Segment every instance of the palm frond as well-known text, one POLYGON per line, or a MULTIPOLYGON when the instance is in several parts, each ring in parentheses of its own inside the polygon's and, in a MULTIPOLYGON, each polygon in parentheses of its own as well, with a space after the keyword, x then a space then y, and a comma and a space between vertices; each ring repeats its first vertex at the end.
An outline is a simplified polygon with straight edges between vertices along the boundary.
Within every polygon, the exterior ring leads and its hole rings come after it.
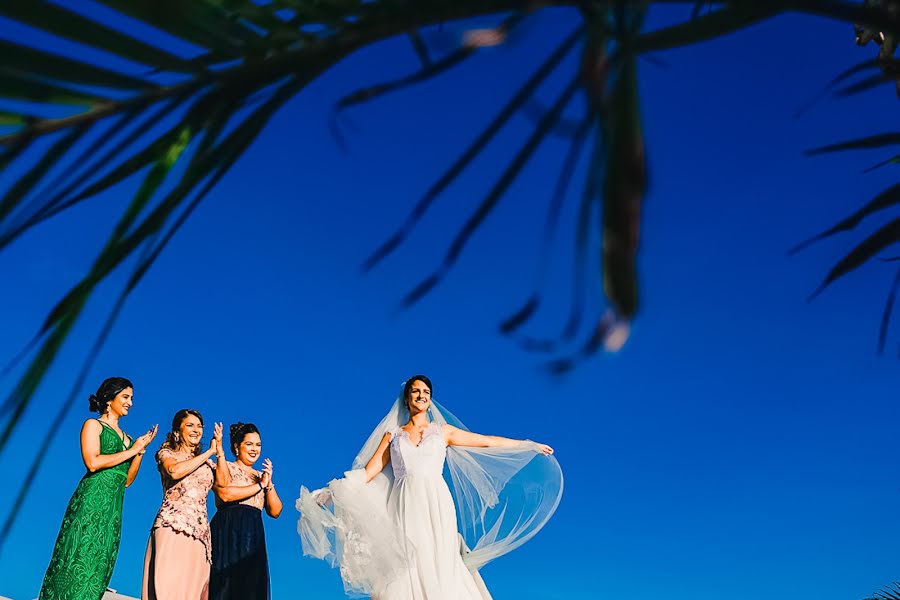
POLYGON ((564 90, 496 182, 491 190, 477 208, 469 217, 450 245, 440 265, 404 297, 403 304, 408 306, 418 301, 440 282, 449 270, 457 261, 470 238, 495 207, 542 142, 553 128, 565 108, 580 88, 580 82, 577 77, 564 90))
MULTIPOLYGON (((395 36, 408 35, 423 67, 410 75, 354 91, 337 102, 337 110, 424 82, 475 56, 476 43, 432 58, 419 32, 446 21, 492 15, 498 19, 497 40, 535 9, 529 0, 342 0, 334 2, 287 0, 263 4, 250 0, 97 0, 120 20, 94 17, 46 0, 3 0, 0 16, 41 34, 113 59, 108 62, 82 59, 79 53, 62 53, 29 41, 0 39, 0 101, 22 108, 0 107, 0 171, 16 173, 0 191, 0 251, 31 228, 128 181, 141 181, 137 192, 118 206, 121 211, 108 239, 81 280, 52 308, 24 355, 32 360, 0 407, 0 453, 77 320, 98 287, 114 272, 137 260, 128 282, 96 342, 99 350, 126 299, 185 221, 247 150, 280 107, 342 59, 371 44, 395 36), (173 50, 158 36, 176 37, 186 49, 173 50), (142 29, 121 25, 137 21, 142 29)), ((644 31, 644 18, 651 3, 549 1, 542 5, 576 7, 584 23, 552 50, 490 122, 417 201, 401 226, 363 263, 364 271, 373 268, 398 248, 440 195, 445 194, 518 112, 532 116, 533 132, 498 173, 479 206, 465 219, 437 269, 403 299, 406 306, 418 301, 447 274, 542 144, 551 135, 571 136, 573 144, 550 203, 548 225, 541 243, 549 249, 587 131, 598 132, 582 189, 575 241, 572 313, 558 339, 518 337, 522 345, 562 351, 556 342, 573 342, 586 324, 585 342, 551 365, 559 373, 601 350, 621 347, 639 307, 637 261, 642 205, 648 182, 637 82, 638 60, 649 53, 702 42, 736 32, 790 10, 858 23, 866 40, 873 31, 900 40, 900 16, 883 8, 846 0, 818 1, 735 0, 728 2, 683 1, 693 12, 683 23, 644 31), (536 92, 581 41, 585 41, 580 69, 549 107, 534 111, 536 92), (602 238, 602 283, 608 307, 584 307, 587 254, 591 235, 602 238), (571 121, 563 112, 580 90, 587 97, 587 117, 571 121), (600 213, 603 227, 592 227, 600 213)), ((878 59, 849 67, 825 88, 845 96, 899 77, 890 42, 880 48, 878 59), (856 82, 876 66, 882 72, 856 82)), ((900 223, 896 219, 856 246, 826 277, 820 291, 899 241, 900 223)), ((897 204, 896 190, 889 188, 849 217, 812 241, 854 228, 858 222, 897 204)), ((502 327, 511 334, 524 325, 540 307, 541 266, 533 295, 502 327)), ((892 133, 815 149, 811 153, 885 147, 900 141, 892 133)), ((881 324, 886 333, 897 287, 894 283, 881 324)))
POLYGON ((500 326, 500 332, 505 335, 512 335, 535 314, 540 303, 541 290, 550 267, 550 251, 558 230, 558 224, 569 186, 573 178, 578 161, 581 157, 585 142, 593 125, 593 118, 589 115, 582 119, 580 127, 574 134, 560 170, 548 210, 542 238, 541 261, 538 268, 534 290, 522 307, 504 320, 500 326))
POLYGON ((900 600, 900 583, 893 583, 878 591, 870 598, 865 600, 900 600))
POLYGON ((417 224, 440 194, 448 188, 479 155, 489 143, 532 96, 540 85, 548 78, 583 36, 583 28, 578 28, 567 36, 564 40, 534 72, 472 143, 450 166, 426 192, 416 204, 404 221, 390 237, 369 256, 362 266, 363 271, 368 271, 397 249, 412 229, 417 224))

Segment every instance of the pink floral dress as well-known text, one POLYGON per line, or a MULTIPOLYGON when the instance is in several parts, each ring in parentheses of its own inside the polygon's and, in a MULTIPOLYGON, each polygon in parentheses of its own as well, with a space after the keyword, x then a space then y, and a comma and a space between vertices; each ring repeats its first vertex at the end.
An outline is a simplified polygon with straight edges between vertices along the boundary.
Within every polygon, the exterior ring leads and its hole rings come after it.
POLYGON ((206 550, 206 560, 211 563, 211 544, 207 505, 207 497, 213 485, 215 464, 209 460, 190 474, 178 480, 173 480, 162 466, 163 460, 170 457, 180 460, 190 459, 192 455, 167 449, 161 449, 156 456, 162 482, 164 499, 151 529, 166 527, 189 536, 203 543, 206 550))
MULTIPOLYGON (((257 485, 260 480, 261 472, 254 470, 252 474, 249 473, 234 462, 227 462, 231 478, 231 486, 240 486, 257 485)), ((265 494, 261 491, 250 497, 240 501, 238 503, 262 510, 265 505, 265 494)), ((218 496, 215 496, 215 502, 217 509, 230 503, 223 502, 218 496)))

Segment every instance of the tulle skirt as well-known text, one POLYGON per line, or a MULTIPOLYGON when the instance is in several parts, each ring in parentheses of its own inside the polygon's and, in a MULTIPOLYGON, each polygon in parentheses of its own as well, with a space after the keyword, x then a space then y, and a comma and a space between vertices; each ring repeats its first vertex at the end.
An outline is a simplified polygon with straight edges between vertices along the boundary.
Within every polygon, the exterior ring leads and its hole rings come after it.
POLYGON ((255 507, 239 504, 233 504, 220 507, 211 521, 212 559, 209 600, 262 600, 270 598, 270 587, 266 546, 261 511, 255 507))
POLYGON ((366 485, 364 469, 346 473, 344 478, 331 482, 329 488, 333 496, 334 513, 318 505, 310 492, 303 487, 297 505, 302 514, 299 528, 305 554, 327 560, 334 565, 339 565, 346 592, 352 597, 371 596, 372 600, 491 600, 490 595, 477 571, 466 566, 461 555, 467 551, 459 536, 453 498, 441 476, 427 477, 410 476, 395 484, 382 474, 366 485))
POLYGON ((434 476, 411 475, 395 483, 388 504, 388 513, 406 547, 406 554, 409 558, 409 568, 402 571, 384 589, 373 595, 373 600, 491 600, 491 596, 478 573, 468 570, 462 559, 463 549, 457 527, 456 513, 451 493, 442 477, 438 474, 434 476))

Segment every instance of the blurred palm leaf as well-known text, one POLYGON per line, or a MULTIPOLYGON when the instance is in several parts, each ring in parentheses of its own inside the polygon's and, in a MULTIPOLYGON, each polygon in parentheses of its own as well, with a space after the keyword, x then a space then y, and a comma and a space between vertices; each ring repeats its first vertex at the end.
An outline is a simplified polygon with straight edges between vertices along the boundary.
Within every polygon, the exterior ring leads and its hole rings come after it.
MULTIPOLYGON (((837 76, 825 89, 838 97, 848 97, 890 82, 900 94, 900 62, 893 57, 898 37, 895 24, 857 24, 857 25, 857 45, 865 45, 874 40, 881 47, 876 58, 853 66, 837 76), (863 78, 836 89, 836 85, 860 76, 863 78), (881 72, 874 75, 865 74, 872 68, 878 68, 881 72)), ((859 242, 832 267, 810 298, 814 298, 835 282, 880 256, 882 252, 900 242, 900 217, 895 216, 859 242)), ((807 239, 790 250, 791 254, 801 251, 818 242, 836 235, 852 232, 864 221, 895 208, 900 202, 900 184, 894 184, 882 191, 858 209, 828 229, 807 239)), ((900 144, 900 133, 880 133, 809 149, 806 155, 815 156, 837 152, 860 151, 887 148, 900 144)), ((894 275, 888 292, 880 324, 877 346, 879 353, 883 353, 887 343, 891 319, 900 285, 900 272, 894 275)), ((868 10, 881 10, 896 20, 896 12, 880 2, 868 2, 864 8, 868 10)), ((894 154, 865 170, 868 172, 900 161, 900 155, 894 154)))
MULTIPOLYGON (((40 36, 0 40, 0 167, 12 175, 0 192, 0 250, 49 218, 132 179, 141 181, 86 275, 53 307, 29 348, 34 350, 23 375, 0 405, 1 452, 89 299, 110 274, 130 266, 132 272, 97 342, 98 350, 126 299, 179 228, 259 135, 278 109, 343 58, 365 46, 398 35, 408 36, 423 65, 421 71, 353 92, 336 104, 337 111, 421 83, 470 59, 480 47, 501 40, 536 7, 529 0, 277 0, 265 3, 248 0, 101 0, 103 18, 44 0, 3 0, 0 16, 40 36), (419 31, 444 21, 496 14, 499 24, 440 56, 433 56, 419 31), (59 39, 109 60, 90 60, 32 43, 31 39, 59 39), (177 39, 183 51, 160 39, 162 35, 177 39)), ((638 56, 726 35, 789 10, 821 14, 892 35, 900 34, 900 17, 881 8, 846 1, 812 2, 749 0, 701 2, 685 0, 685 22, 655 30, 644 30, 644 16, 652 1, 548 1, 540 6, 576 8, 584 23, 557 46, 474 141, 420 199, 402 227, 365 261, 369 270, 401 246, 406 235, 432 205, 484 151, 516 113, 529 110, 535 128, 517 152, 501 168, 477 208, 466 217, 437 269, 404 297, 407 305, 420 300, 444 278, 545 140, 552 135, 572 136, 571 149, 560 168, 559 183, 547 210, 555 223, 583 153, 588 153, 573 252, 576 271, 571 314, 561 335, 544 339, 518 334, 538 310, 543 277, 539 272, 534 294, 501 328, 530 348, 556 351, 562 344, 575 343, 577 351, 550 362, 551 369, 563 371, 599 350, 620 347, 639 306, 637 262, 642 203, 647 181, 640 111, 638 56), (589 307, 584 302, 589 235, 602 237, 601 277, 609 306, 589 307), (535 111, 537 91, 579 46, 581 64, 549 107, 535 111), (580 93, 585 97, 583 114, 573 120, 565 115, 580 93)), ((857 248, 828 276, 826 286, 896 241, 900 226, 893 224, 857 248)), ((871 78, 849 85, 847 93, 890 79, 894 64, 882 56, 877 83, 871 78)), ((866 65, 842 73, 830 89, 868 71, 866 65)), ((863 210, 856 220, 894 202, 892 195, 863 210)), ((550 252, 554 224, 544 234, 544 252, 550 252)), ((46 446, 32 465, 37 469, 46 446)))
POLYGON ((889 585, 877 592, 871 597, 864 600, 900 600, 900 583, 894 583, 889 585))

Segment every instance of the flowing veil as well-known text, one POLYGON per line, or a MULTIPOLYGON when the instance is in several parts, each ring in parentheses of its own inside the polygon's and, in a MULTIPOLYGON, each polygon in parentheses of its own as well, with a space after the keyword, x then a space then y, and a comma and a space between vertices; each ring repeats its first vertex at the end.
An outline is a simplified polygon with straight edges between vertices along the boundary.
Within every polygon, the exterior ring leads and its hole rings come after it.
MULTIPOLYGON (((518 547, 534 536, 547 522, 559 504, 563 489, 562 470, 554 457, 543 455, 537 443, 526 441, 511 447, 487 448, 448 446, 445 473, 456 507, 463 561, 473 571, 518 547)), ((390 464, 369 483, 365 483, 364 467, 375 452, 386 433, 393 432, 408 422, 409 415, 401 394, 366 441, 343 478, 331 481, 326 488, 311 493, 303 486, 296 504, 301 514, 298 525, 304 554, 327 560, 340 568, 346 591, 352 595, 373 595, 410 563, 387 511, 387 500, 394 482, 390 464), (321 500, 329 495, 331 500, 329 507, 321 500)), ((453 414, 433 400, 428 414, 432 422, 451 425, 468 430, 453 414)))

